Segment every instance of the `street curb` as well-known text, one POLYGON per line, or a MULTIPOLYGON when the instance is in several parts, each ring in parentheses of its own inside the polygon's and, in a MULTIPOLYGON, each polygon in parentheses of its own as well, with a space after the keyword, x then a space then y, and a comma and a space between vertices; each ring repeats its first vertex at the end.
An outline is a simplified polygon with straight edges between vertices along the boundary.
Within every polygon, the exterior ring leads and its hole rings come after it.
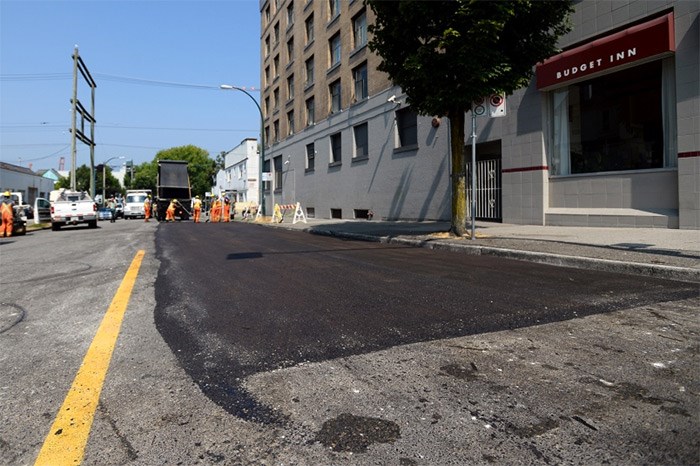
POLYGON ((525 251, 476 245, 447 243, 436 240, 429 240, 409 238, 398 236, 375 236, 371 235, 305 228, 301 231, 313 234, 389 244, 397 244, 439 250, 444 250, 474 255, 492 256, 516 260, 526 261, 556 266, 620 273, 696 283, 700 283, 700 270, 691 268, 651 264, 617 261, 605 259, 571 256, 549 253, 525 251))

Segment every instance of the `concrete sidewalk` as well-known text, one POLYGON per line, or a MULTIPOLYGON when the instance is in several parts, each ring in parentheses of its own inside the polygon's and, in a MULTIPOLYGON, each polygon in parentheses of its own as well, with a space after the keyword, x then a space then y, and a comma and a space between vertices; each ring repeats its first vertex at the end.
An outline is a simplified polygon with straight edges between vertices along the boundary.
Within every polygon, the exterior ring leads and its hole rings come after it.
POLYGON ((259 221, 261 225, 304 231, 309 233, 371 241, 376 241, 445 250, 469 254, 492 255, 555 265, 651 276, 700 283, 700 231, 642 228, 605 228, 516 225, 482 222, 476 224, 476 239, 454 237, 449 234, 450 222, 401 222, 336 219, 307 219, 307 223, 299 222, 295 224, 287 217, 283 223, 271 223, 268 217, 259 221))

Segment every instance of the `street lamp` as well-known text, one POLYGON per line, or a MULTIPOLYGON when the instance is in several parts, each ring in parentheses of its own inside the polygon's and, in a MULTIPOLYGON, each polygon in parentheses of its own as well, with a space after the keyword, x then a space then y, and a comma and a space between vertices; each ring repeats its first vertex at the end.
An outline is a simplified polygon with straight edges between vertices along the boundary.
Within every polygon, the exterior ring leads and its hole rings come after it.
POLYGON ((242 92, 248 96, 255 104, 260 114, 260 135, 261 143, 259 169, 259 202, 261 211, 264 215, 265 210, 264 207, 263 184, 262 178, 265 153, 264 117, 261 107, 255 98, 245 89, 237 86, 222 84, 219 89, 226 90, 237 90, 242 92))
POLYGON ((120 156, 116 157, 113 157, 109 159, 108 159, 102 164, 103 184, 102 203, 104 206, 105 200, 106 192, 106 166, 109 161, 116 159, 123 159, 126 157, 124 156, 120 156))

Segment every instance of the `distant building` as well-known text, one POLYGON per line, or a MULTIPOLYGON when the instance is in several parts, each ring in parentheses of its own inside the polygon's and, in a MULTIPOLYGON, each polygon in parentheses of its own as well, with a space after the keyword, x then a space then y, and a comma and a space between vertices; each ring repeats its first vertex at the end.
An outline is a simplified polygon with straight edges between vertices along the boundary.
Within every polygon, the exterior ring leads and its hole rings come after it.
POLYGON ((259 174, 259 162, 258 143, 256 138, 246 138, 238 146, 225 154, 225 168, 217 172, 215 185, 212 189, 212 193, 215 195, 226 193, 233 197, 234 202, 250 203, 258 206, 259 198, 259 186, 258 182, 259 174))
POLYGON ((20 192, 25 202, 32 204, 37 197, 49 199, 49 193, 54 189, 54 180, 42 176, 27 168, 3 162, 0 162, 0 191, 20 192))
POLYGON ((59 181, 62 177, 60 173, 57 170, 53 169, 42 169, 36 171, 36 174, 45 178, 50 179, 54 181, 54 183, 59 181))
MULTIPOLYGON (((685 228, 700 229, 700 100, 699 29, 700 1, 585 0, 575 2, 571 32, 559 41, 564 51, 539 65, 531 85, 506 98, 506 117, 479 119, 477 125, 477 218, 516 224, 685 228)), ((369 51, 367 26, 374 21, 372 10, 359 1, 323 0, 261 0, 261 101, 266 145, 263 171, 272 173, 272 181, 264 183, 267 213, 274 199, 300 201, 310 218, 365 218, 371 209, 377 218, 409 220, 448 220, 451 215, 451 190, 448 121, 416 115, 407 104, 404 93, 376 69, 381 60, 369 51)))

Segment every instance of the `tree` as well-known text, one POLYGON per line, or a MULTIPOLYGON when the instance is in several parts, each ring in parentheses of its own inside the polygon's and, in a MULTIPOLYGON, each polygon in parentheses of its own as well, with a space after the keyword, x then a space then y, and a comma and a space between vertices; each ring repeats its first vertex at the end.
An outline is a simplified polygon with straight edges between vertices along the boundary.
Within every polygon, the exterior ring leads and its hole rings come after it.
POLYGON ((368 47, 383 59, 378 69, 387 73, 392 81, 406 93, 409 105, 419 114, 445 116, 449 117, 452 140, 451 144, 452 164, 452 233, 461 236, 466 233, 466 172, 464 127, 465 115, 474 101, 484 96, 502 92, 510 94, 529 83, 535 64, 555 54, 558 37, 569 30, 568 15, 573 9, 570 0, 552 1, 514 0, 486 1, 470 0, 437 1, 405 0, 399 1, 367 0, 376 17, 375 23, 368 28, 373 35, 368 47))
MULTIPOLYGON (((76 190, 81 191, 90 192, 90 168, 84 164, 76 168, 76 190)), ((106 181, 105 189, 106 195, 116 194, 121 193, 122 189, 118 179, 112 175, 112 170, 108 165, 105 169, 106 181)), ((102 166, 100 165, 95 168, 95 182, 96 192, 101 195, 103 183, 102 166)), ((56 189, 71 189, 70 177, 62 177, 55 185, 56 189)))

